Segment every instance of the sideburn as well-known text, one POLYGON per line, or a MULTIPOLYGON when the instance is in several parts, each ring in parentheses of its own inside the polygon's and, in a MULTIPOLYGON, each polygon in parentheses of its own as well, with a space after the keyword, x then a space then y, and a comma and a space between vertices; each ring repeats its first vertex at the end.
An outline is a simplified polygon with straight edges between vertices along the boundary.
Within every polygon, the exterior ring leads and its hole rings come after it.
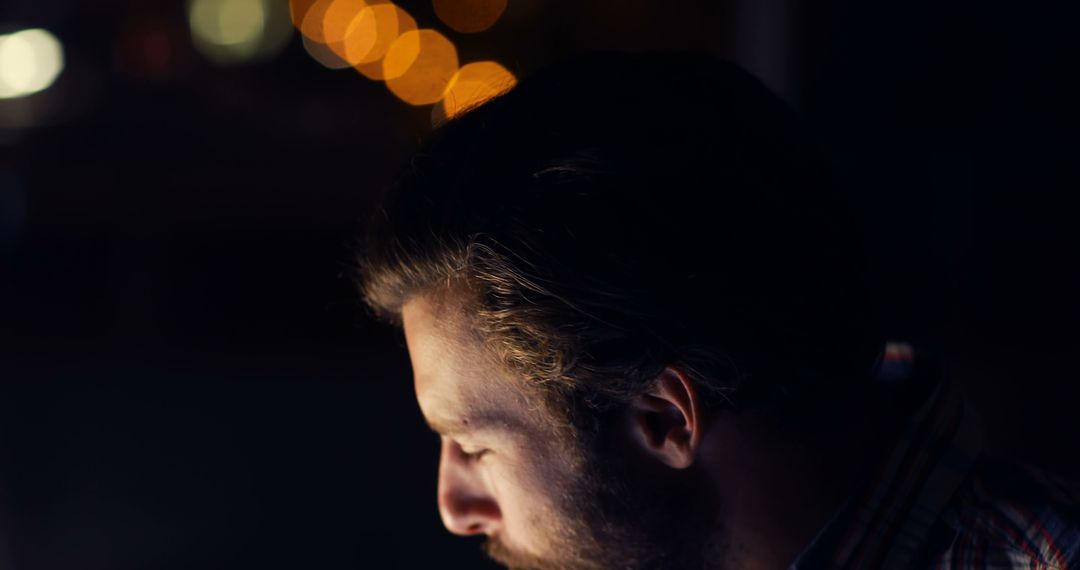
POLYGON ((620 418, 625 409, 614 409, 594 417, 595 431, 581 430, 578 438, 584 465, 578 487, 578 508, 592 535, 592 540, 604 553, 603 567, 646 569, 709 568, 727 558, 728 546, 727 534, 718 515, 721 511, 715 496, 710 495, 702 471, 695 466, 682 470, 648 464, 634 455, 620 418))

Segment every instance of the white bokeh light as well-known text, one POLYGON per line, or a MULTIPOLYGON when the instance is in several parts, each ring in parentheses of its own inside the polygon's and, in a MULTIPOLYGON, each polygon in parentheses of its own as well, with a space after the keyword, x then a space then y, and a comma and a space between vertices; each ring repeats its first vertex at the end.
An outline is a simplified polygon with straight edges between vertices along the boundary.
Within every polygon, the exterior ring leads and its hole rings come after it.
POLYGON ((64 67, 63 49, 58 39, 51 33, 43 29, 29 29, 6 35, 0 35, 0 98, 13 98, 29 95, 45 89, 52 85, 64 67))
POLYGON ((189 0, 188 18, 194 46, 209 59, 219 64, 228 65, 261 58, 277 52, 290 37, 292 31, 288 21, 287 4, 279 0, 189 0))
POLYGON ((261 0, 194 0, 191 4, 189 15, 192 32, 207 42, 223 46, 253 49, 263 37, 266 14, 261 0))

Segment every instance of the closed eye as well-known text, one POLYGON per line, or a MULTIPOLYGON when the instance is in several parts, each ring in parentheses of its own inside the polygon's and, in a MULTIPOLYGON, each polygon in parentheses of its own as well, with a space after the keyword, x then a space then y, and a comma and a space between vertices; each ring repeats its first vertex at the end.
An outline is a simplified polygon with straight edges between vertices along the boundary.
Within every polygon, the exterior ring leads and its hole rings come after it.
POLYGON ((460 451, 461 457, 465 460, 469 462, 475 462, 479 460, 491 452, 489 449, 481 449, 474 451, 466 451, 463 447, 460 451))

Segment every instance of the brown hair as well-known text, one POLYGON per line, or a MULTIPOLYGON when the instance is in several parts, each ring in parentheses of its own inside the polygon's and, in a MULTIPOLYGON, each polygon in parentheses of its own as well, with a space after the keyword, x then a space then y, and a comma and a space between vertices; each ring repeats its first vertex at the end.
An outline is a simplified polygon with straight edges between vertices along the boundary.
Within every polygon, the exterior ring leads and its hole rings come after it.
POLYGON ((535 74, 510 92, 437 129, 405 169, 369 225, 360 263, 363 298, 382 316, 394 321, 407 299, 419 294, 462 294, 472 324, 498 359, 533 387, 545 393, 578 423, 643 391, 665 366, 679 366, 693 378, 708 405, 832 397, 866 376, 881 345, 871 324, 858 235, 815 147, 807 141, 790 110, 756 80, 735 66, 701 56, 604 54, 581 59, 535 74))

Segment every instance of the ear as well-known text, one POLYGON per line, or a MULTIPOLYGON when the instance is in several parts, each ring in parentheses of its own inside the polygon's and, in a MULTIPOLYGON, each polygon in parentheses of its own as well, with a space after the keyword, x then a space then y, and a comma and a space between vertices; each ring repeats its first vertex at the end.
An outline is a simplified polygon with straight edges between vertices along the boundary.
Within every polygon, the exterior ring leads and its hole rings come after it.
POLYGON ((698 394, 690 378, 681 370, 675 367, 665 367, 650 390, 632 400, 629 406, 634 434, 634 439, 648 455, 675 469, 685 469, 693 464, 704 431, 698 394))

